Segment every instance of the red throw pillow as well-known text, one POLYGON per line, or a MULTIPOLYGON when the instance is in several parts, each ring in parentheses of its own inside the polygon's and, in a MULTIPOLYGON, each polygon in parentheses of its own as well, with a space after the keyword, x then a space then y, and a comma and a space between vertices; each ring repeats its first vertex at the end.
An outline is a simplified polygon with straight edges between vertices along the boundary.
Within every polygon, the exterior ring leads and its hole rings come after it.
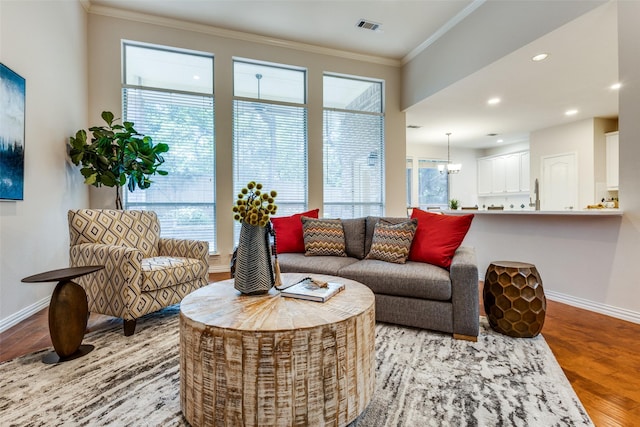
POLYGON ((461 244, 469 229, 474 215, 444 215, 427 212, 419 209, 413 209, 411 218, 418 218, 418 224, 409 254, 409 260, 414 261, 428 263, 449 269, 454 253, 461 244))
POLYGON ((296 214, 286 217, 276 217, 270 218, 276 234, 276 243, 277 253, 304 253, 305 250, 301 217, 303 216, 313 218, 318 218, 319 213, 319 209, 315 209, 307 212, 296 214))

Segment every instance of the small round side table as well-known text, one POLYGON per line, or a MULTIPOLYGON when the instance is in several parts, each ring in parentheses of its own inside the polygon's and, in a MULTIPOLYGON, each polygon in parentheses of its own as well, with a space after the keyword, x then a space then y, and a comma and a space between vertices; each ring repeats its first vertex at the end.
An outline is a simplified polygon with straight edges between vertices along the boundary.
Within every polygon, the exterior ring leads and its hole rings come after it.
POLYGON ((86 328, 89 314, 86 293, 81 286, 70 280, 105 268, 101 266, 95 266, 73 267, 49 271, 24 278, 21 282, 32 283, 40 283, 58 281, 51 297, 49 308, 49 328, 51 340, 55 351, 44 356, 43 363, 53 364, 78 358, 83 356, 95 348, 91 345, 81 345, 86 328))
POLYGON ((489 266, 486 273, 483 290, 484 307, 490 326, 495 330, 506 335, 519 338, 530 338, 539 334, 543 327, 546 311, 546 300, 540 276, 534 264, 520 262, 506 261, 494 261, 489 266))

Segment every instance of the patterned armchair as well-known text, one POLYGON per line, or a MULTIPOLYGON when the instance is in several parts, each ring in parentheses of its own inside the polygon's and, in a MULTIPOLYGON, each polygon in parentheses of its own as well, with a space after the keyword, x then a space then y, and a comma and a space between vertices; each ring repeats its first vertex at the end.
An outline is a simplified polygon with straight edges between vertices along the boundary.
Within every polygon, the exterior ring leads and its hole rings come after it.
POLYGON ((151 211, 132 211, 82 209, 68 211, 68 220, 70 235, 70 266, 104 265, 106 269, 75 279, 87 292, 89 311, 118 317, 124 319, 124 335, 129 336, 135 332, 136 319, 146 314, 180 302, 186 295, 208 283, 208 242, 182 239, 168 239, 160 237, 160 226, 156 213, 151 211))

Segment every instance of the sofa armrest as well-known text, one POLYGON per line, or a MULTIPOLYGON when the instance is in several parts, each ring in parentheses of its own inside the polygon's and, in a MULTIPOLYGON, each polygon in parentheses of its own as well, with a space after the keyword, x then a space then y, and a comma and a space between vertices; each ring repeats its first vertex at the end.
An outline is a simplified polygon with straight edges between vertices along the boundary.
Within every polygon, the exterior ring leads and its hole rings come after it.
POLYGON ((455 252, 450 269, 450 276, 452 289, 453 323, 454 334, 472 337, 477 337, 479 333, 479 302, 478 271, 475 249, 471 247, 459 247, 455 252))
POLYGON ((208 267, 209 261, 209 246, 208 242, 195 240, 168 238, 161 238, 159 244, 159 252, 160 256, 172 256, 198 259, 205 263, 208 267))
POLYGON ((139 249, 122 246, 93 243, 84 243, 70 246, 70 266, 104 265, 104 269, 92 274, 74 279, 85 288, 90 305, 89 310, 124 318, 124 313, 128 311, 128 307, 141 292, 140 286, 141 282, 141 262, 144 256, 139 249), (93 305, 99 301, 106 306, 98 309, 93 305), (118 295, 118 298, 109 298, 110 295, 118 295))

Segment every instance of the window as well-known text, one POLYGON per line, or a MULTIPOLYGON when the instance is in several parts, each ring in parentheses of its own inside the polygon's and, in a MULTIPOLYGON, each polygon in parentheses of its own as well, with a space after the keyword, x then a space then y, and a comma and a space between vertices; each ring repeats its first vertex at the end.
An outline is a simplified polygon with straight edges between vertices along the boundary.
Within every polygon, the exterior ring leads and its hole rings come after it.
POLYGON ((408 208, 413 206, 412 202, 413 180, 413 158, 407 158, 406 161, 406 204, 408 208))
POLYGON ((165 161, 161 168, 169 172, 168 176, 155 176, 150 188, 133 192, 124 191, 124 204, 126 208, 152 210, 158 214, 161 225, 163 237, 196 239, 209 241, 210 251, 216 251, 216 226, 213 67, 213 57, 206 54, 176 50, 162 47, 136 44, 125 42, 123 46, 124 79, 123 86, 123 105, 124 119, 134 123, 137 131, 152 137, 155 143, 166 142, 171 149, 164 155, 165 161))
MULTIPOLYGON (((298 68, 239 60, 234 60, 233 148, 233 186, 235 195, 250 181, 261 182, 267 190, 277 190, 278 217, 301 212, 307 210, 307 118, 306 95, 306 71, 298 68)), ((235 223, 235 242, 239 236, 239 224, 235 223)))
POLYGON ((448 173, 441 173, 438 169, 438 165, 446 164, 446 161, 430 160, 424 160, 420 159, 418 162, 418 201, 420 209, 425 209, 437 207, 445 210, 448 206, 448 173))
POLYGON ((324 171, 324 216, 336 218, 350 218, 370 215, 381 216, 384 212, 384 150, 383 103, 382 98, 383 82, 325 74, 324 81, 323 163, 324 171))

